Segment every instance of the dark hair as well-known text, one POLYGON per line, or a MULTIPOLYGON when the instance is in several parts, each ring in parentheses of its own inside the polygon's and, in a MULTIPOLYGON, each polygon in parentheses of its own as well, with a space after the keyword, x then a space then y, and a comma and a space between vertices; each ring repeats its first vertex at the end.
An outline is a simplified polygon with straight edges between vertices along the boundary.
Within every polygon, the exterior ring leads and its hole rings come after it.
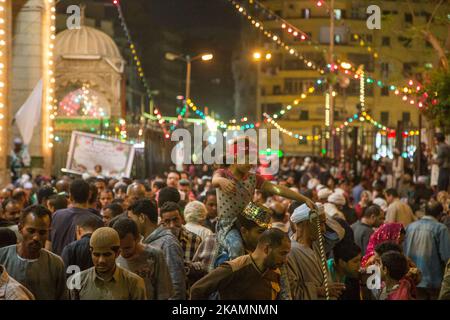
POLYGON ((385 191, 387 195, 388 195, 392 196, 396 198, 398 197, 398 193, 396 189, 392 188, 391 188, 389 189, 388 189, 385 191))
POLYGON ((132 220, 128 218, 121 218, 117 220, 113 224, 112 228, 116 230, 118 232, 120 239, 126 238, 127 234, 132 234, 135 240, 139 238, 139 233, 137 224, 132 220))
POLYGON ((6 227, 0 227, 0 248, 8 246, 17 244, 17 237, 14 231, 6 227))
POLYGON ((90 185, 85 181, 81 179, 76 179, 70 184, 70 188, 69 193, 73 200, 77 203, 84 203, 88 202, 90 195, 90 185))
POLYGON ((178 211, 181 215, 181 210, 179 205, 177 203, 168 201, 170 202, 165 202, 160 208, 160 215, 162 216, 163 213, 174 211, 178 211))
POLYGON ((128 185, 122 182, 119 182, 114 188, 114 192, 115 194, 119 192, 117 191, 122 191, 124 193, 128 192, 127 191, 128 185))
POLYGON ((378 216, 381 214, 381 208, 377 205, 373 204, 375 205, 371 205, 363 209, 363 211, 362 216, 368 218, 373 215, 378 216))
POLYGON ((115 217, 119 215, 124 212, 124 210, 122 206, 120 204, 116 203, 112 203, 110 204, 109 204, 103 208, 104 210, 109 209, 111 211, 112 215, 112 217, 115 217))
POLYGON ((48 198, 49 205, 50 205, 56 210, 64 209, 68 207, 68 201, 66 196, 62 195, 53 195, 48 198))
POLYGON ((400 253, 402 252, 402 248, 397 244, 396 243, 391 241, 389 241, 381 243, 375 247, 375 252, 380 256, 387 252, 391 251, 395 251, 400 253))
POLYGON ((159 191, 160 190, 164 188, 168 186, 167 185, 166 182, 157 180, 158 181, 154 181, 153 184, 153 186, 157 187, 159 191))
POLYGON ((284 232, 277 228, 272 228, 263 232, 260 237, 258 241, 258 245, 264 244, 268 244, 269 246, 273 248, 277 248, 282 245, 283 241, 288 240, 286 241, 290 241, 288 235, 284 232))
POLYGON ((361 253, 361 249, 356 244, 351 242, 348 242, 344 245, 336 245, 333 249, 333 254, 335 262, 338 263, 338 260, 343 260, 341 261, 347 262, 359 255, 361 253))
POLYGON ((216 189, 215 188, 208 190, 205 194, 205 202, 206 200, 209 196, 213 196, 217 197, 216 189))
POLYGON ((104 226, 104 224, 101 218, 96 215, 92 214, 88 214, 90 215, 83 215, 77 216, 74 220, 74 224, 79 227, 92 231, 94 231, 99 228, 104 226))
POLYGON ((121 198, 116 198, 112 200, 111 204, 117 204, 121 206, 124 204, 125 200, 121 198))
POLYGON ((98 198, 98 188, 94 185, 96 184, 93 183, 89 184, 90 194, 90 196, 88 201, 90 204, 95 203, 97 202, 98 198))
POLYGON ((128 209, 130 211, 135 215, 139 215, 142 214, 148 217, 148 218, 152 223, 156 224, 158 221, 158 214, 157 207, 154 203, 154 202, 148 199, 142 199, 134 202, 128 209))
POLYGON ((167 177, 170 173, 174 173, 177 174, 180 179, 181 177, 181 176, 179 172, 172 170, 168 172, 167 175, 167 177))
POLYGON ((295 200, 291 202, 288 208, 288 212, 291 216, 293 214, 294 210, 303 204, 302 202, 296 201, 295 200))
POLYGON ((163 206, 165 202, 173 202, 177 203, 179 202, 181 197, 179 192, 176 188, 170 187, 165 187, 160 190, 158 194, 158 206, 161 207, 163 206))
POLYGON ((31 214, 38 218, 43 218, 46 216, 48 216, 50 223, 51 221, 51 212, 45 207, 41 205, 31 205, 22 210, 21 216, 20 217, 19 224, 23 225, 28 215, 31 214))
POLYGON ((37 193, 37 199, 39 204, 43 204, 42 202, 49 199, 50 197, 51 196, 56 194, 56 190, 51 186, 44 186, 38 190, 37 193))
POLYGON ((95 180, 95 182, 102 182, 106 184, 107 184, 107 183, 106 179, 97 177, 95 180))
POLYGON ((439 132, 435 134, 435 137, 438 142, 444 142, 445 140, 445 135, 443 133, 439 132))
POLYGON ((108 189, 104 189, 104 190, 100 192, 100 196, 101 194, 102 193, 111 193, 114 197, 114 194, 112 190, 108 189))
POLYGON ((427 203, 425 209, 425 215, 430 216, 437 218, 442 214, 444 210, 442 205, 439 202, 435 201, 431 201, 427 203))
POLYGON ((407 273, 408 269, 408 265, 406 257, 402 254, 398 252, 394 251, 389 251, 381 255, 381 259, 383 266, 387 268, 389 276, 393 279, 398 281, 402 279, 407 273))

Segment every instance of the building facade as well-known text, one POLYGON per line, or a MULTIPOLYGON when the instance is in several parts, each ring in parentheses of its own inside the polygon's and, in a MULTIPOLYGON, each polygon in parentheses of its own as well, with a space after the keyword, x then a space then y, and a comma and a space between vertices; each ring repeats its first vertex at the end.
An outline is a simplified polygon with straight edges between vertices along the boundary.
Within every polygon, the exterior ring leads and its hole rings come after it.
MULTIPOLYGON (((394 85, 401 88, 408 84, 408 79, 422 80, 421 73, 428 68, 436 66, 436 55, 432 47, 421 37, 412 39, 399 32, 414 23, 424 24, 430 16, 433 6, 425 1, 412 1, 415 22, 405 1, 343 1, 335 0, 334 63, 350 62, 357 67, 363 64, 366 75, 376 80, 372 83, 365 83, 365 108, 374 120, 390 128, 417 129, 419 124, 419 113, 417 108, 402 100, 402 95, 395 95, 388 85, 394 85), (381 9, 382 17, 381 30, 371 30, 366 27, 367 13, 367 6, 376 2, 381 9), (381 80, 383 85, 377 85, 377 80, 381 80)), ((304 135, 324 135, 325 107, 325 94, 328 90, 327 85, 318 86, 316 81, 323 82, 327 77, 311 69, 302 61, 280 48, 266 36, 254 46, 265 52, 271 52, 272 60, 262 63, 260 72, 256 72, 259 86, 259 95, 256 90, 252 100, 256 106, 255 114, 267 113, 271 115, 292 104, 292 109, 276 120, 283 127, 295 134, 304 135), (296 106, 292 103, 305 92, 309 95, 296 106), (315 86, 314 92, 307 92, 311 86, 315 86)), ((304 42, 281 29, 280 22, 270 19, 263 20, 265 29, 281 36, 282 41, 319 66, 325 67, 329 61, 327 52, 330 41, 330 17, 325 3, 318 7, 316 1, 282 0, 267 0, 260 3, 308 35, 308 39, 304 42)), ((337 79, 334 88, 336 95, 334 99, 334 117, 335 125, 339 125, 357 112, 360 101, 360 83, 341 74, 337 79)), ((300 140, 288 135, 282 134, 282 147, 285 152, 293 154, 320 153, 326 146, 322 138, 316 141, 300 140)), ((374 140, 376 131, 368 124, 364 124, 359 130, 365 132, 366 143, 374 140)), ((245 92, 253 84, 237 83, 241 91, 245 92)), ((438 27, 432 29, 435 34, 445 34, 446 30, 438 27)), ((259 33, 255 28, 248 28, 244 32, 259 33)), ((369 144, 365 151, 371 152, 369 144)), ((342 131, 343 137, 348 134, 342 131)), ((249 60, 247 65, 254 63, 249 60)))

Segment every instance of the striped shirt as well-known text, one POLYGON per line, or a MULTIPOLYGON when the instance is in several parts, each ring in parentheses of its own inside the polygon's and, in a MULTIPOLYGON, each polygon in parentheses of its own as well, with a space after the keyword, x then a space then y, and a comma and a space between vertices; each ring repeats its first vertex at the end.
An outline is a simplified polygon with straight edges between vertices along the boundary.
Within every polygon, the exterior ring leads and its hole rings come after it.
POLYGON ((178 239, 180 243, 184 253, 184 258, 185 262, 191 262, 201 242, 201 238, 197 235, 189 231, 184 227, 182 227, 178 237, 178 239))

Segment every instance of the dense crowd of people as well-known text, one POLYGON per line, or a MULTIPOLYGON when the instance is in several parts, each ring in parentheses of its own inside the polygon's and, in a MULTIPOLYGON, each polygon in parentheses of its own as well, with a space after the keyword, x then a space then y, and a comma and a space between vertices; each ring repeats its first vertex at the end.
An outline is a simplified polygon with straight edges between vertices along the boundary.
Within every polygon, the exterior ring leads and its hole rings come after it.
POLYGON ((191 165, 178 172, 172 168, 163 174, 147 179, 110 178, 101 176, 101 167, 96 176, 48 178, 40 176, 33 178, 25 174, 0 190, 0 299, 47 300, 71 299, 114 300, 139 299, 225 299, 304 300, 327 299, 350 300, 375 300, 450 299, 450 219, 448 186, 450 151, 442 138, 438 139, 441 149, 436 158, 417 176, 414 165, 395 154, 394 160, 341 161, 310 157, 282 158, 277 176, 263 176, 250 164, 234 164, 217 167, 191 165), (439 169, 438 183, 431 183, 431 168, 435 164, 439 169))

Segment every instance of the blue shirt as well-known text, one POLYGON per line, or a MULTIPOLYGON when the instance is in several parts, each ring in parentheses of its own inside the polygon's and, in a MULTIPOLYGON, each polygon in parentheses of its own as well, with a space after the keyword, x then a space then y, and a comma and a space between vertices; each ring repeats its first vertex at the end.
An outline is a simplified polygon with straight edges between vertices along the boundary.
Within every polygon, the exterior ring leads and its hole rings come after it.
POLYGON ((421 219, 407 226, 404 247, 406 255, 412 259, 417 266, 422 272, 422 280, 417 287, 424 288, 439 288, 442 282, 444 269, 445 264, 450 257, 450 241, 449 232, 446 226, 430 216, 425 216, 421 219))
POLYGON ((362 192, 365 190, 361 184, 359 184, 353 188, 352 193, 353 199, 353 203, 356 204, 360 201, 362 192))

